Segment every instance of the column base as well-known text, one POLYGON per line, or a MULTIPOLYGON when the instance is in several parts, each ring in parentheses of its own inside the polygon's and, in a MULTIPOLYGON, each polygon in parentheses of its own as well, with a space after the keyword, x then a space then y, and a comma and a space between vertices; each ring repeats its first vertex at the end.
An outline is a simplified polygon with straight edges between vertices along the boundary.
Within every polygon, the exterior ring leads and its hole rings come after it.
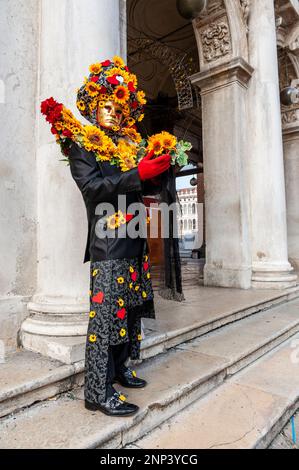
POLYGON ((253 264, 252 277, 252 287, 256 289, 284 289, 292 287, 298 285, 298 277, 296 273, 292 273, 294 268, 288 263, 278 266, 274 264, 259 263, 259 265, 253 264))
POLYGON ((23 347, 26 349, 50 358, 57 360, 66 364, 71 364, 85 359, 85 355, 86 335, 84 336, 69 337, 53 336, 45 336, 29 333, 25 331, 21 331, 20 335, 20 339, 23 347))
POLYGON ((62 362, 68 364, 84 359, 84 354, 89 316, 89 304, 80 299, 53 298, 49 298, 44 297, 41 302, 37 296, 33 299, 37 302, 29 302, 27 307, 31 315, 22 323, 20 334, 20 342, 24 348, 62 362))
POLYGON ((251 276, 252 272, 250 267, 238 268, 223 268, 212 266, 208 264, 205 264, 204 269, 204 286, 213 286, 234 288, 249 289, 251 286, 251 276))

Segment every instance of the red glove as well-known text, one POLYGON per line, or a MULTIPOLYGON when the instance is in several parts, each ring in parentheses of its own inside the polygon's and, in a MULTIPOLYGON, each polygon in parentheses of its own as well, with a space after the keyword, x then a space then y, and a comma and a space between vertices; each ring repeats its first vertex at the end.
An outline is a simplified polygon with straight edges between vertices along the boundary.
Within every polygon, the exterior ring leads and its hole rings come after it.
POLYGON ((142 181, 153 178, 159 175, 165 171, 170 167, 171 157, 169 154, 164 154, 158 157, 153 159, 154 151, 152 150, 139 162, 138 167, 139 176, 142 181))

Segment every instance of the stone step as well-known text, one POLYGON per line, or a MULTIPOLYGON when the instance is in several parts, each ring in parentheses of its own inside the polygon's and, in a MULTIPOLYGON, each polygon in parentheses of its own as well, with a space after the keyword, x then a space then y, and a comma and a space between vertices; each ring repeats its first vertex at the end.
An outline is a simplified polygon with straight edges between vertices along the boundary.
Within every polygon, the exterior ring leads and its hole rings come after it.
MULTIPOLYGON (((250 372, 248 366, 253 363, 253 367, 259 364, 260 376, 266 387, 268 382, 282 388, 281 396, 277 391, 278 398, 274 393, 272 402, 262 399, 263 392, 262 386, 256 385, 257 390, 253 390, 253 401, 264 403, 268 411, 275 407, 269 429, 279 426, 281 417, 286 418, 287 410, 291 410, 295 407, 299 389, 298 385, 299 373, 290 362, 291 351, 288 338, 298 339, 299 323, 299 300, 294 300, 284 305, 277 306, 221 328, 201 337, 176 347, 166 353, 154 357, 138 366, 138 373, 150 383, 144 390, 125 390, 120 387, 128 396, 128 400, 139 405, 141 410, 134 416, 127 418, 111 418, 99 412, 89 412, 84 408, 82 388, 61 396, 54 400, 49 400, 2 419, 0 425, 0 448, 120 448, 133 443, 180 412, 192 403, 208 394, 207 398, 236 379, 236 388, 241 390, 242 378, 241 374, 250 372), (262 365, 269 360, 269 351, 278 346, 279 358, 273 364, 272 372, 262 365), (262 395, 258 401, 258 391, 262 395), (288 395, 283 395, 288 388, 288 395), (243 371, 233 375, 245 367, 243 371)), ((261 439, 258 445, 265 445, 265 429, 261 428, 261 439)), ((248 383, 244 387, 243 396, 245 388, 256 387, 248 383)), ((241 404, 236 399, 236 405, 241 409, 241 404)), ((250 390, 245 390, 251 400, 250 390)), ((210 406, 213 417, 213 401, 210 406)), ((260 417, 258 408, 256 412, 260 417)))
POLYGON ((40 401, 50 398, 65 392, 79 385, 83 384, 84 378, 83 374, 84 366, 83 361, 70 365, 66 365, 58 361, 53 360, 31 351, 22 350, 7 358, 5 363, 0 364, 0 417, 4 416, 40 401))
MULTIPOLYGON (((287 301, 299 295, 299 289, 292 288, 283 292, 267 291, 238 290, 234 289, 198 287, 186 290, 186 300, 182 303, 167 301, 157 296, 156 301, 157 320, 145 320, 146 339, 142 342, 141 359, 145 360, 153 357, 185 342, 215 330, 232 322, 248 317, 253 314, 262 312, 276 305, 282 305, 287 301)), ((67 391, 83 383, 84 359, 67 365, 60 361, 45 357, 40 354, 22 350, 8 358, 4 364, 0 364, 0 417, 19 410, 36 402, 48 399, 67 391)), ((60 351, 63 356, 62 338, 58 338, 60 351)), ((66 337, 65 341, 69 343, 70 339, 66 337)), ((84 351, 84 347, 82 342, 82 356, 84 351)), ((78 339, 74 339, 78 347, 78 339)))
MULTIPOLYGON (((232 449, 299 448, 292 441, 290 418, 295 415, 299 408, 299 334, 288 340, 263 357, 252 364, 204 397, 189 406, 172 418, 125 448, 138 449, 232 449), (283 428, 284 432, 280 434, 283 428)), ((298 428, 299 422, 298 413, 295 422, 298 428)))
MULTIPOLYGON (((256 290, 252 289, 242 290, 231 288, 225 288, 198 286, 185 288, 185 301, 181 303, 163 299, 157 294, 155 298, 155 303, 157 320, 144 320, 146 336, 142 344, 141 358, 144 359, 152 357, 184 342, 192 339, 222 326, 263 310, 299 297, 299 285, 282 291, 272 290, 256 290)), ((22 332, 22 343, 27 349, 68 364, 84 360, 86 336, 69 338, 40 336, 24 332, 22 332)))

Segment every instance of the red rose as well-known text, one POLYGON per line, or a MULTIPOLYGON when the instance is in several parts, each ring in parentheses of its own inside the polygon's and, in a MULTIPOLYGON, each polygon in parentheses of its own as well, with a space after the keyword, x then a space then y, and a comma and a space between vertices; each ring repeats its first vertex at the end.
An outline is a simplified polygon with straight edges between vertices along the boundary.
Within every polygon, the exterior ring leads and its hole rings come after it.
POLYGON ((107 88, 104 86, 103 85, 100 89, 100 93, 103 94, 105 94, 107 92, 107 88))
POLYGON ((136 90, 134 86, 133 82, 130 81, 128 84, 128 88, 130 92, 135 92, 136 90))
POLYGON ((65 129, 62 133, 63 135, 69 138, 72 138, 73 134, 69 130, 65 129))
POLYGON ((129 70, 128 66, 126 66, 124 67, 127 72, 129 72, 129 70))
POLYGON ((51 130, 52 134, 57 135, 58 133, 57 129, 53 126, 52 125, 51 130))
POLYGON ((98 81, 99 77, 97 76, 92 76, 94 77, 90 78, 90 82, 91 81, 95 83, 98 81))
POLYGON ((107 61, 101 62, 101 64, 102 66, 107 67, 111 64, 111 61, 109 60, 105 60, 107 61))
POLYGON ((136 101, 132 102, 131 106, 134 110, 135 109, 138 107, 138 103, 139 102, 136 101))
POLYGON ((137 279, 137 273, 135 270, 132 274, 131 272, 131 279, 135 282, 137 279))
POLYGON ((119 83, 118 78, 117 80, 116 75, 111 76, 113 77, 109 77, 108 76, 107 81, 110 83, 114 85, 118 85, 119 83))

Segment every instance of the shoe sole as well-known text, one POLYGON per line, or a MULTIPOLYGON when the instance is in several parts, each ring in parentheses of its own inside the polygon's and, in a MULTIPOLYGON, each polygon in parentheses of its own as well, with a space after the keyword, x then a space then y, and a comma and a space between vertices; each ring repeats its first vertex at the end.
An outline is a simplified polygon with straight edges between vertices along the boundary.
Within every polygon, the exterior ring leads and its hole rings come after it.
POLYGON ((100 408, 96 405, 90 404, 85 404, 85 408, 90 411, 99 411, 103 413, 108 416, 117 417, 122 417, 133 416, 131 415, 138 413, 136 412, 140 410, 139 409, 138 407, 135 411, 123 413, 121 414, 112 414, 105 410, 100 408))
POLYGON ((130 389, 139 388, 145 388, 147 385, 147 383, 143 385, 129 385, 125 384, 118 380, 114 380, 116 381, 113 381, 113 383, 116 383, 126 388, 132 388, 130 389))

